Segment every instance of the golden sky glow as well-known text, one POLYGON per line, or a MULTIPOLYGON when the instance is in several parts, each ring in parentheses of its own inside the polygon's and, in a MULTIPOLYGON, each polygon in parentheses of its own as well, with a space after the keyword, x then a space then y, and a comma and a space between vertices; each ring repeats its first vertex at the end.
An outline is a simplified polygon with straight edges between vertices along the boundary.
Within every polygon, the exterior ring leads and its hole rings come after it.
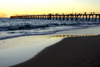
POLYGON ((0 0, 0 17, 3 17, 17 14, 20 15, 25 14, 23 15, 28 14, 42 14, 46 13, 44 14, 51 13, 66 13, 79 12, 77 13, 82 12, 100 12, 99 6, 100 0, 0 0))

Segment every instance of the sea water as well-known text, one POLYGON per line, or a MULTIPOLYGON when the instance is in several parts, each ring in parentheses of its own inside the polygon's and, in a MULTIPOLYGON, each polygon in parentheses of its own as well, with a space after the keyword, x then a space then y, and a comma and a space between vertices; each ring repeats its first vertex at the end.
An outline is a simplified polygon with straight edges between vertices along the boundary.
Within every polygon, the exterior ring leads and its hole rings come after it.
POLYGON ((36 19, 13 19, 7 18, 5 19, 1 18, 0 21, 0 39, 5 39, 15 37, 23 36, 36 35, 45 35, 56 34, 58 32, 64 31, 68 30, 67 31, 71 30, 80 29, 91 27, 98 26, 100 25, 100 22, 85 21, 77 21, 73 20, 75 21, 68 20, 70 21, 64 20, 50 20, 36 19))
POLYGON ((77 20, 79 21, 72 20, 74 21, 68 20, 51 20, 35 19, 16 19, 4 18, 0 18, 0 67, 5 67, 18 64, 26 61, 30 59, 40 52, 41 51, 47 47, 48 47, 62 40, 63 38, 64 37, 60 38, 53 38, 52 35, 69 35, 74 34, 72 35, 76 34, 74 35, 83 34, 100 34, 100 22, 96 21, 98 22, 86 21, 81 21, 77 20))

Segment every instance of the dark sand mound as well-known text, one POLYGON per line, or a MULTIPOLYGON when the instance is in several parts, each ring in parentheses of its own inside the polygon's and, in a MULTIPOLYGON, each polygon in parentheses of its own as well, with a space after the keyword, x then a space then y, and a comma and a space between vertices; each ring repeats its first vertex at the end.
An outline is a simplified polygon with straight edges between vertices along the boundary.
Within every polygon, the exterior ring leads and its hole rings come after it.
POLYGON ((100 67, 100 36, 90 36, 92 37, 88 36, 90 37, 78 37, 66 38, 62 40, 62 41, 51 46, 46 48, 38 54, 33 58, 28 61, 25 62, 14 66, 10 66, 13 67, 100 67))

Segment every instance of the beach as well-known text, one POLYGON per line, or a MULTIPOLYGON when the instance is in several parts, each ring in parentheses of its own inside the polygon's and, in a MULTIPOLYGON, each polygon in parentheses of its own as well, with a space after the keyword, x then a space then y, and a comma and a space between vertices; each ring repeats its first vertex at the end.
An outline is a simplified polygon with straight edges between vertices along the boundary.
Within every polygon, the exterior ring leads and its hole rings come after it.
POLYGON ((55 44, 47 47, 40 52, 34 57, 27 61, 13 66, 9 66, 12 67, 100 67, 100 35, 96 35, 98 36, 91 36, 75 37, 65 38, 59 42, 58 42, 55 44))

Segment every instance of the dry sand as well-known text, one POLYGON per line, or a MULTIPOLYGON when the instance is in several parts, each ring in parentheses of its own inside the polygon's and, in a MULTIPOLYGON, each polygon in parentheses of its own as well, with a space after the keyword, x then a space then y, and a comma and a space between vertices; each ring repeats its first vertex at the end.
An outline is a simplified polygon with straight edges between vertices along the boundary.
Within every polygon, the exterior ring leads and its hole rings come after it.
POLYGON ((66 38, 62 40, 62 41, 55 44, 46 48, 42 51, 36 55, 36 56, 29 60, 23 63, 13 66, 10 67, 100 67, 100 37, 99 35, 97 36, 80 37, 76 37, 66 38))

